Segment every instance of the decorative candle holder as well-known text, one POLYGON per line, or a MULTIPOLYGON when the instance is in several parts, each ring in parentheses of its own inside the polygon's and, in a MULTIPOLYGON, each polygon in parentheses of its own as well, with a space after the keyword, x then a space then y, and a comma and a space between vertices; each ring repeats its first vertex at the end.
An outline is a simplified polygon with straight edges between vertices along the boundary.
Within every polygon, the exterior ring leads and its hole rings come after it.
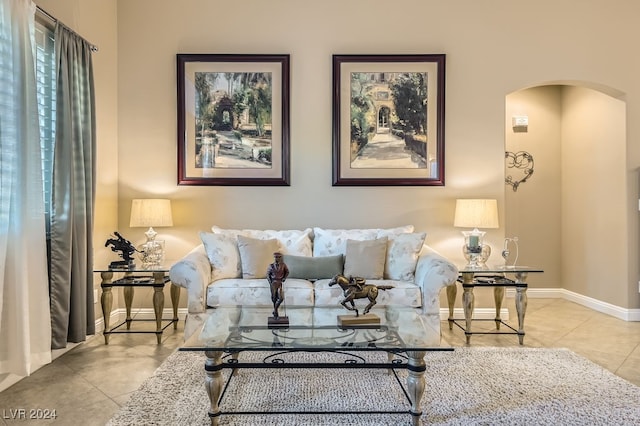
POLYGON ((491 253, 491 247, 483 243, 486 232, 475 229, 472 231, 462 231, 465 241, 465 243, 462 248, 464 257, 467 261, 467 267, 475 268, 484 266, 491 253))

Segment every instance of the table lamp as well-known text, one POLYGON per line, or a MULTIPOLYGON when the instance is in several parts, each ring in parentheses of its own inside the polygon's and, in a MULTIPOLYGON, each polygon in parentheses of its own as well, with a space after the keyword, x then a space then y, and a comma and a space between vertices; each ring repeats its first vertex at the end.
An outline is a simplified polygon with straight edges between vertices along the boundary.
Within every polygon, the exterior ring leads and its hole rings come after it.
POLYGON ((157 233, 152 227, 166 227, 173 226, 171 207, 170 199, 133 199, 130 220, 130 227, 150 227, 145 233, 147 239, 141 248, 142 255, 141 256, 143 267, 151 267, 161 265, 164 260, 164 241, 160 241, 156 240, 157 233))
POLYGON ((456 204, 454 223, 454 227, 471 228, 475 228, 470 231, 462 231, 465 241, 463 248, 463 254, 468 262, 467 267, 483 267, 491 254, 491 247, 483 243, 483 239, 486 232, 480 230, 477 228, 499 228, 498 219, 497 200, 493 199, 457 199, 456 204))

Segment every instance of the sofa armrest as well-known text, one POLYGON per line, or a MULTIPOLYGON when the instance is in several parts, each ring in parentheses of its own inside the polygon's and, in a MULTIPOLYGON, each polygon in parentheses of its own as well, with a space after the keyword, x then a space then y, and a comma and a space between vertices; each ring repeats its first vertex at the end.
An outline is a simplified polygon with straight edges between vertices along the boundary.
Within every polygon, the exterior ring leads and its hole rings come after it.
POLYGON ((417 263, 415 277, 415 282, 422 290, 422 310, 423 314, 439 314, 440 304, 440 292, 444 287, 455 284, 458 277, 458 269, 454 264, 427 245, 424 245, 417 263))
POLYGON ((203 313, 206 309, 206 289, 211 280, 211 265, 205 251, 204 246, 200 244, 171 267, 169 274, 171 282, 176 285, 187 289, 188 313, 203 313))

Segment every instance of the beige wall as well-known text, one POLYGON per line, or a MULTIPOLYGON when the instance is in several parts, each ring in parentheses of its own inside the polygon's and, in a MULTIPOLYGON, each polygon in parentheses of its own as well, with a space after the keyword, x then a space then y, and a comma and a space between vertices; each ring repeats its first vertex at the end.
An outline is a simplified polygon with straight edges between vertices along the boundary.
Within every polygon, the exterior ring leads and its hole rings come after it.
MULTIPOLYGON (((625 308, 638 308, 637 169, 640 165, 640 120, 634 120, 640 113, 640 57, 631 53, 640 34, 637 22, 640 4, 634 0, 605 1, 542 0, 532 4, 500 0, 442 2, 434 0, 328 0, 313 3, 294 0, 239 0, 232 2, 153 0, 92 1, 68 0, 64 2, 37 1, 101 48, 95 57, 99 100, 100 162, 101 225, 96 229, 96 248, 101 246, 114 225, 134 242, 142 242, 144 229, 128 229, 131 198, 163 195, 174 200, 174 228, 158 230, 167 241, 169 257, 178 258, 198 242, 196 233, 211 226, 271 228, 395 226, 410 223, 428 232, 428 242, 455 261, 462 262, 460 233, 452 225, 455 198, 497 197, 504 220, 505 96, 523 88, 562 81, 588 82, 615 90, 626 99, 626 163, 620 188, 624 205, 610 224, 613 236, 632 231, 621 256, 627 259, 625 284, 629 298, 614 302, 625 308), (291 187, 189 187, 176 185, 176 53, 287 53, 291 55, 291 187), (331 187, 331 54, 337 54, 446 53, 446 187, 331 187), (111 215, 117 198, 117 219, 111 215), (116 169, 119 187, 113 187, 116 169)), ((504 227, 487 233, 497 260, 505 234, 504 227)), ((558 265, 542 264, 543 269, 556 270, 558 265)))
POLYGON ((623 248, 630 237, 625 227, 626 212, 623 202, 627 189, 625 185, 625 162, 626 148, 622 142, 625 138, 625 107, 624 102, 593 90, 575 87, 565 87, 562 92, 562 224, 562 264, 564 288, 618 306, 625 306, 627 294, 626 272, 629 266, 623 248))
MULTIPOLYGON (((561 86, 553 85, 522 90, 506 96, 505 141, 506 150, 514 153, 525 151, 532 155, 534 162, 534 173, 526 182, 519 185, 516 192, 508 185, 505 191, 505 233, 508 238, 518 237, 518 265, 544 265, 544 274, 531 274, 529 280, 532 287, 552 288, 562 287, 561 270, 562 249, 561 244, 561 115, 561 86), (529 124, 526 132, 514 131, 512 124, 512 116, 528 116, 529 124)), ((524 176, 523 169, 506 168, 506 174, 517 180, 524 176)), ((510 251, 514 253, 514 245, 509 245, 510 251)), ((509 260, 514 260, 515 253, 509 260)))

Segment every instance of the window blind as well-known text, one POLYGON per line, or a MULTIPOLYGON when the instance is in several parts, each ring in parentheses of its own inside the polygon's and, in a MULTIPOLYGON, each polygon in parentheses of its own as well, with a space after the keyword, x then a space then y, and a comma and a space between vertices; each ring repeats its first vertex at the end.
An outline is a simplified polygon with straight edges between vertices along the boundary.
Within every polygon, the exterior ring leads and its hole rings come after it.
POLYGON ((55 143, 56 105, 55 82, 55 55, 54 34, 52 29, 37 20, 35 25, 36 57, 36 73, 37 95, 42 160, 45 210, 47 229, 47 238, 49 238, 49 229, 51 206, 52 176, 53 159, 55 143))

